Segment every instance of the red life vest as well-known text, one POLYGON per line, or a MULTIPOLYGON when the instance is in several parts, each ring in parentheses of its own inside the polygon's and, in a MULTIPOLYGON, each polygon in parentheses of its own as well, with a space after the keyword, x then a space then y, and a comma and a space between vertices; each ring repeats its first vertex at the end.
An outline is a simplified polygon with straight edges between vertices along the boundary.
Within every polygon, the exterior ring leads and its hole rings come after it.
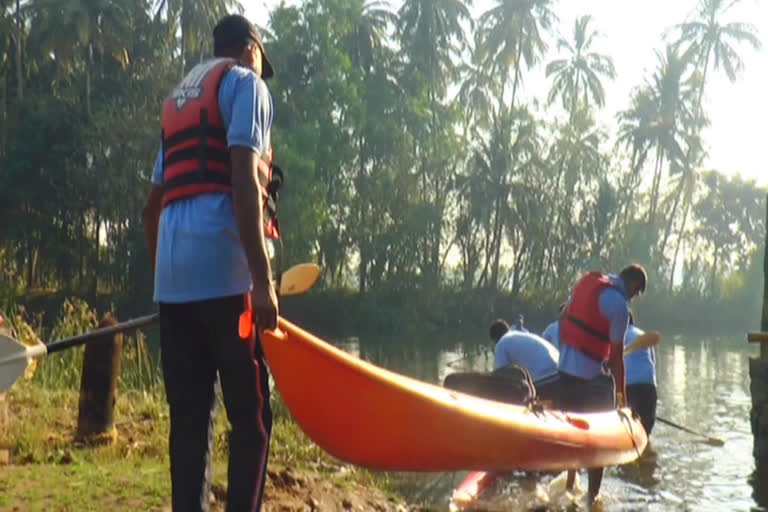
POLYGON ((614 288, 621 291, 605 274, 597 271, 587 273, 581 277, 574 287, 569 304, 561 322, 561 342, 577 349, 595 361, 602 362, 610 355, 610 321, 600 313, 599 300, 601 292, 608 288, 614 288))
MULTIPOLYGON (((235 59, 217 58, 199 64, 190 71, 164 102, 162 114, 163 174, 163 207, 176 200, 206 193, 232 194, 231 167, 226 135, 227 131, 220 113, 218 97, 220 83, 226 73, 238 63, 235 59)), ((271 146, 258 161, 258 174, 264 211, 265 235, 276 239, 280 238, 277 219, 277 192, 282 182, 283 174, 272 162, 271 146)))

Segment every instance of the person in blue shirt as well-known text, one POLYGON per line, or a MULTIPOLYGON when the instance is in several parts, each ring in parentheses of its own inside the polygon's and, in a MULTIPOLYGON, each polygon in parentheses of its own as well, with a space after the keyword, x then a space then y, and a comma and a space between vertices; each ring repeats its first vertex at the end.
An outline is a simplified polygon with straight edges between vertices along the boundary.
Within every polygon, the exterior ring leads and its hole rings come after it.
MULTIPOLYGON (((621 407, 626 406, 625 371, 623 350, 630 312, 630 301, 638 295, 645 292, 647 284, 647 273, 641 265, 633 264, 623 269, 619 275, 590 272, 581 277, 574 287, 561 318, 559 359, 558 363, 559 377, 559 409, 578 412, 590 412, 613 409, 617 403, 621 407), (605 375, 603 371, 604 363, 610 369, 610 375, 605 375)), ((599 493, 603 475, 603 468, 589 468, 588 473, 588 502, 594 501, 599 493)), ((565 488, 572 490, 575 478, 575 472, 570 470, 565 488)))
POLYGON ((213 30, 215 58, 196 65, 165 101, 163 113, 163 146, 157 158, 143 219, 155 273, 154 299, 159 304, 162 368, 170 414, 169 448, 173 511, 207 511, 210 505, 211 453, 216 405, 215 388, 219 382, 230 425, 226 511, 259 511, 265 480, 272 416, 269 400, 269 376, 257 336, 241 338, 238 328, 240 314, 250 306, 256 329, 276 327, 278 308, 265 239, 262 189, 258 180, 263 164, 258 161, 271 157, 272 99, 264 80, 274 74, 258 32, 246 18, 235 14, 223 17, 213 30), (176 176, 188 181, 173 183, 176 176), (192 124, 192 129, 175 129, 192 124))
MULTIPOLYGON (((541 337, 545 339, 557 349, 559 350, 560 336, 560 319, 558 319, 548 325, 547 326, 542 333, 541 337)), ((566 303, 564 302, 560 304, 558 312, 561 316, 565 308, 566 303)))
MULTIPOLYGON (((651 346, 633 352, 625 356, 627 401, 629 406, 638 413, 649 437, 655 423, 657 402, 656 359, 655 347, 651 346)), ((635 342, 642 336, 660 337, 659 333, 655 331, 646 332, 634 325, 632 316, 630 313, 630 324, 626 334, 625 347, 635 342)))
POLYGON ((522 330, 523 326, 515 326, 511 327, 502 319, 498 319, 491 324, 488 334, 495 345, 495 370, 501 369, 511 364, 515 364, 527 369, 534 381, 557 374, 558 351, 540 337, 535 334, 522 330))

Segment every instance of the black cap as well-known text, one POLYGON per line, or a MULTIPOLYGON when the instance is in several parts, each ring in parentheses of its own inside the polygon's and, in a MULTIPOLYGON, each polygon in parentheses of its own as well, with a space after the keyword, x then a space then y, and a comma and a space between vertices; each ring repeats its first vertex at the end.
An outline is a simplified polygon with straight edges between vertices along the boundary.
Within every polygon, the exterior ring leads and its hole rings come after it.
POLYGON ((273 67, 269 61, 263 44, 259 34, 254 25, 247 19, 239 14, 228 15, 221 19, 213 30, 214 44, 214 54, 219 55, 220 51, 243 43, 247 41, 251 41, 257 44, 262 54, 262 71, 261 78, 266 79, 272 77, 274 73, 273 67))

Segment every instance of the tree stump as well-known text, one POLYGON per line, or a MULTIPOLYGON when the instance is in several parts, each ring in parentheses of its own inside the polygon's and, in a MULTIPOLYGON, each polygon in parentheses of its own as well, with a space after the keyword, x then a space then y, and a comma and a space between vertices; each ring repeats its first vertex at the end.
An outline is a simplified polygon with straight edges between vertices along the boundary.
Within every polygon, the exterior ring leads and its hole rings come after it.
MULTIPOLYGON (((120 372, 123 338, 119 333, 95 340, 85 346, 81 380, 78 419, 75 440, 94 444, 109 444, 117 440, 117 432, 114 422, 114 407, 116 399, 117 381, 120 372)), ((108 312, 101 321, 100 328, 115 325, 118 320, 108 312)))

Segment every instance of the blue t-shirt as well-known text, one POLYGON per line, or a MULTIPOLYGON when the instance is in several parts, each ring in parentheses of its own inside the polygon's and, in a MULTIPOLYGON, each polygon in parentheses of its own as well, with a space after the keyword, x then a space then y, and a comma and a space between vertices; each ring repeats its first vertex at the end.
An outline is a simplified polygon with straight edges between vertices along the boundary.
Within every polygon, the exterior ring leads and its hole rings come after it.
POLYGON ((527 369, 534 380, 557 373, 558 351, 539 336, 531 333, 517 330, 510 330, 498 341, 495 347, 495 368, 499 369, 510 364, 516 364, 527 369))
MULTIPOLYGON (((644 349, 638 350, 629 355, 625 356, 625 365, 626 385, 639 384, 644 383, 656 385, 656 360, 655 347, 650 347, 644 349)), ((634 325, 630 325, 627 331, 625 343, 625 348, 640 335, 645 332, 634 325)))
POLYGON ((542 338, 543 338, 553 345, 555 348, 559 349, 560 340, 559 331, 559 320, 551 323, 546 327, 542 334, 542 338))
MULTIPOLYGON (((231 195, 220 193, 210 193, 174 201, 164 208, 160 219, 156 259, 154 300, 159 302, 180 303, 241 294, 250 290, 252 286, 250 270, 241 242, 233 210, 231 195)), ((221 114, 227 131, 228 147, 241 146, 250 148, 259 156, 270 148, 270 130, 272 122, 272 99, 265 82, 250 69, 235 66, 221 80, 218 96, 221 114)), ((162 154, 158 152, 152 179, 154 185, 162 185, 162 154)))
MULTIPOLYGON (((625 336, 629 320, 629 303, 627 299, 627 290, 626 285, 622 279, 614 275, 609 275, 609 278, 617 288, 607 288, 602 291, 598 300, 599 313, 610 322, 610 331, 609 336, 611 343, 624 343, 625 336)), ((584 379, 591 379, 603 373, 602 363, 598 362, 587 356, 579 350, 571 347, 561 338, 559 348, 559 371, 584 379)))

